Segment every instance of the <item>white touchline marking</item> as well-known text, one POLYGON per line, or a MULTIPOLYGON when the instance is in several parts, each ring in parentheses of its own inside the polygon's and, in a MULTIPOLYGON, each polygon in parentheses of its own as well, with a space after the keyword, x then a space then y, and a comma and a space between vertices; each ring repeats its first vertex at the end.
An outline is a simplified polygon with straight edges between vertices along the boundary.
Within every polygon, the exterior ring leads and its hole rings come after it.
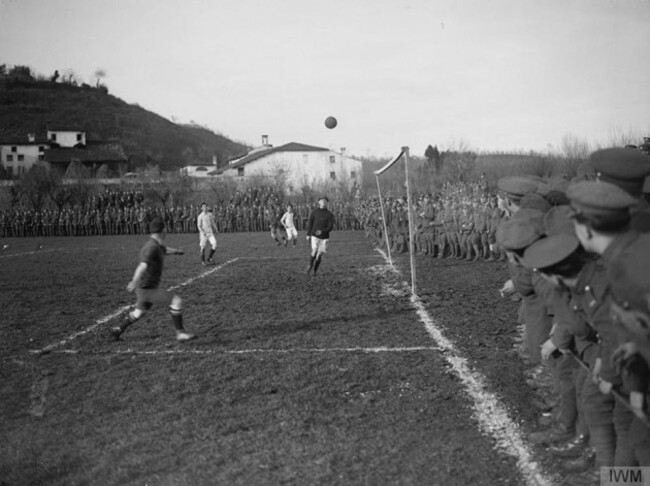
MULTIPOLYGON (((93 352, 88 352, 72 349, 52 350, 53 353, 62 354, 119 354, 142 355, 209 355, 232 354, 236 355, 243 354, 282 354, 305 353, 334 353, 338 352, 351 353, 357 352, 364 353, 399 353, 433 351, 440 351, 441 348, 433 346, 420 346, 416 347, 398 347, 394 348, 384 347, 379 347, 329 348, 299 348, 277 349, 261 349, 227 350, 209 349, 205 350, 197 349, 151 350, 140 350, 130 349, 93 352)), ((39 351, 30 351, 33 353, 39 353, 39 351)))
MULTIPOLYGON (((421 300, 413 295, 411 302, 416 312, 429 334, 443 352, 443 356, 460 379, 466 392, 473 401, 474 418, 478 421, 480 428, 495 439, 498 448, 515 458, 528 486, 549 486, 554 483, 547 478, 541 468, 532 458, 531 451, 522 436, 520 429, 510 417, 507 410, 494 393, 488 390, 487 381, 481 373, 470 369, 466 359, 461 356, 451 341, 444 336, 435 320, 430 316, 421 300)), ((384 258, 388 265, 388 257, 382 250, 376 249, 384 258)), ((402 275, 396 268, 388 266, 396 275, 402 275)), ((400 284, 406 290, 411 288, 405 281, 400 284)))
MULTIPOLYGON (((39 350, 32 350, 31 353, 38 354, 46 353, 51 351, 55 348, 62 346, 75 339, 92 331, 98 327, 118 317, 130 308, 132 306, 128 305, 127 306, 123 306, 113 313, 98 320, 94 324, 83 330, 75 333, 60 341, 46 346, 39 350)), ((238 258, 234 258, 223 263, 207 271, 180 284, 173 286, 167 289, 171 291, 187 285, 199 279, 204 278, 232 263, 240 259, 238 258)))
POLYGON ((0 256, 0 259, 3 259, 15 257, 32 255, 40 253, 44 253, 58 251, 60 250, 56 249, 46 249, 42 250, 40 249, 38 250, 21 253, 17 253, 5 255, 0 256))

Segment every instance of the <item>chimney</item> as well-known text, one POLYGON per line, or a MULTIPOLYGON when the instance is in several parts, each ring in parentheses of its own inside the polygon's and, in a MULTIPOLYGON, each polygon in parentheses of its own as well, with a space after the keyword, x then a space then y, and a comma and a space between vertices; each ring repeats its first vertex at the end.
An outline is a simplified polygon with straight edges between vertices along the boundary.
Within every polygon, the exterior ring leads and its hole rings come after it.
POLYGON ((28 133, 27 138, 28 136, 28 142, 35 142, 35 134, 33 133, 28 133))
POLYGON ((346 147, 341 147, 340 150, 341 155, 345 155, 346 149, 346 147))
POLYGON ((264 146, 268 145, 268 135, 262 135, 262 145, 264 146))

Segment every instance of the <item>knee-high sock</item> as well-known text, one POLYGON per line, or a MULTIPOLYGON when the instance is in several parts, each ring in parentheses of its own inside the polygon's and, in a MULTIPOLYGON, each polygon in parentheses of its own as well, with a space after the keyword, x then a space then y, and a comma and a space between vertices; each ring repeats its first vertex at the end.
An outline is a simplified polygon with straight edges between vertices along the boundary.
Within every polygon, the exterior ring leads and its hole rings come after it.
POLYGON ((183 326, 182 311, 181 309, 175 309, 170 307, 170 311, 172 319, 172 321, 174 326, 177 331, 182 331, 184 330, 183 326))
POLYGON ((322 257, 319 255, 316 259, 314 263, 314 273, 316 273, 320 265, 322 257))
POLYGON ((130 311, 119 326, 119 327, 122 333, 123 332, 131 325, 136 322, 139 318, 134 316, 130 311))

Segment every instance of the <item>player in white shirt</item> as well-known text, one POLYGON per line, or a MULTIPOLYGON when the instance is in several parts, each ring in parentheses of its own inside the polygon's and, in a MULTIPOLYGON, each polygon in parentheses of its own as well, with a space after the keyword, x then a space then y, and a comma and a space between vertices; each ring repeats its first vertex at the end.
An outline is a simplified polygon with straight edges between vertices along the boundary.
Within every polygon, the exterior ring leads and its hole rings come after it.
POLYGON ((285 240, 285 246, 287 246, 288 241, 291 240, 294 247, 296 245, 298 233, 295 226, 295 221, 294 219, 293 206, 290 204, 287 205, 287 210, 281 218, 281 222, 286 231, 287 236, 287 240, 285 240))
POLYGON ((199 232, 200 239, 199 243, 200 247, 201 259, 202 264, 206 266, 205 251, 208 241, 211 245, 211 249, 207 260, 207 264, 214 264, 213 258, 212 258, 216 250, 217 242, 215 234, 217 233, 217 226, 213 214, 207 210, 207 205, 204 201, 201 205, 202 210, 197 219, 197 225, 199 232))

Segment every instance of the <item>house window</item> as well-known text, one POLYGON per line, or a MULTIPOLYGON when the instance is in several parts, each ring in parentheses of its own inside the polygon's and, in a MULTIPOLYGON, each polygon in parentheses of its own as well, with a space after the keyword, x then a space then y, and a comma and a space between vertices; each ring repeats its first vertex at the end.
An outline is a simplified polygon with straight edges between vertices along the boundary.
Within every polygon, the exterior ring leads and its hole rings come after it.
POLYGON ((351 178, 356 178, 356 171, 351 171, 350 176, 351 174, 351 178))
POLYGON ((13 155, 9 154, 7 154, 6 159, 7 162, 12 162, 13 160, 13 155))
POLYGON ((330 155, 329 158, 330 163, 335 163, 336 159, 335 161, 335 157, 334 155, 330 155))
POLYGON ((241 167, 237 169, 237 174, 239 177, 243 177, 244 175, 244 167, 241 167))
POLYGON ((39 152, 44 152, 45 148, 44 146, 39 146, 39 152))
POLYGON ((13 153, 17 152, 17 148, 16 146, 12 146, 11 148, 11 152, 13 153))
POLYGON ((24 161, 24 155, 22 154, 18 154, 17 159, 17 160, 21 162, 24 161))
POLYGON ((44 161, 44 156, 43 154, 39 154, 38 159, 40 161, 44 161))
POLYGON ((57 137, 56 133, 52 133, 50 136, 51 141, 56 141, 57 137))
POLYGON ((330 179, 332 180, 336 180, 336 176, 335 172, 330 172, 330 179))
POLYGON ((77 142, 83 141, 82 140, 82 135, 81 133, 77 133, 76 136, 77 142))
POLYGON ((308 161, 308 154, 303 154, 303 163, 307 163, 308 161))

